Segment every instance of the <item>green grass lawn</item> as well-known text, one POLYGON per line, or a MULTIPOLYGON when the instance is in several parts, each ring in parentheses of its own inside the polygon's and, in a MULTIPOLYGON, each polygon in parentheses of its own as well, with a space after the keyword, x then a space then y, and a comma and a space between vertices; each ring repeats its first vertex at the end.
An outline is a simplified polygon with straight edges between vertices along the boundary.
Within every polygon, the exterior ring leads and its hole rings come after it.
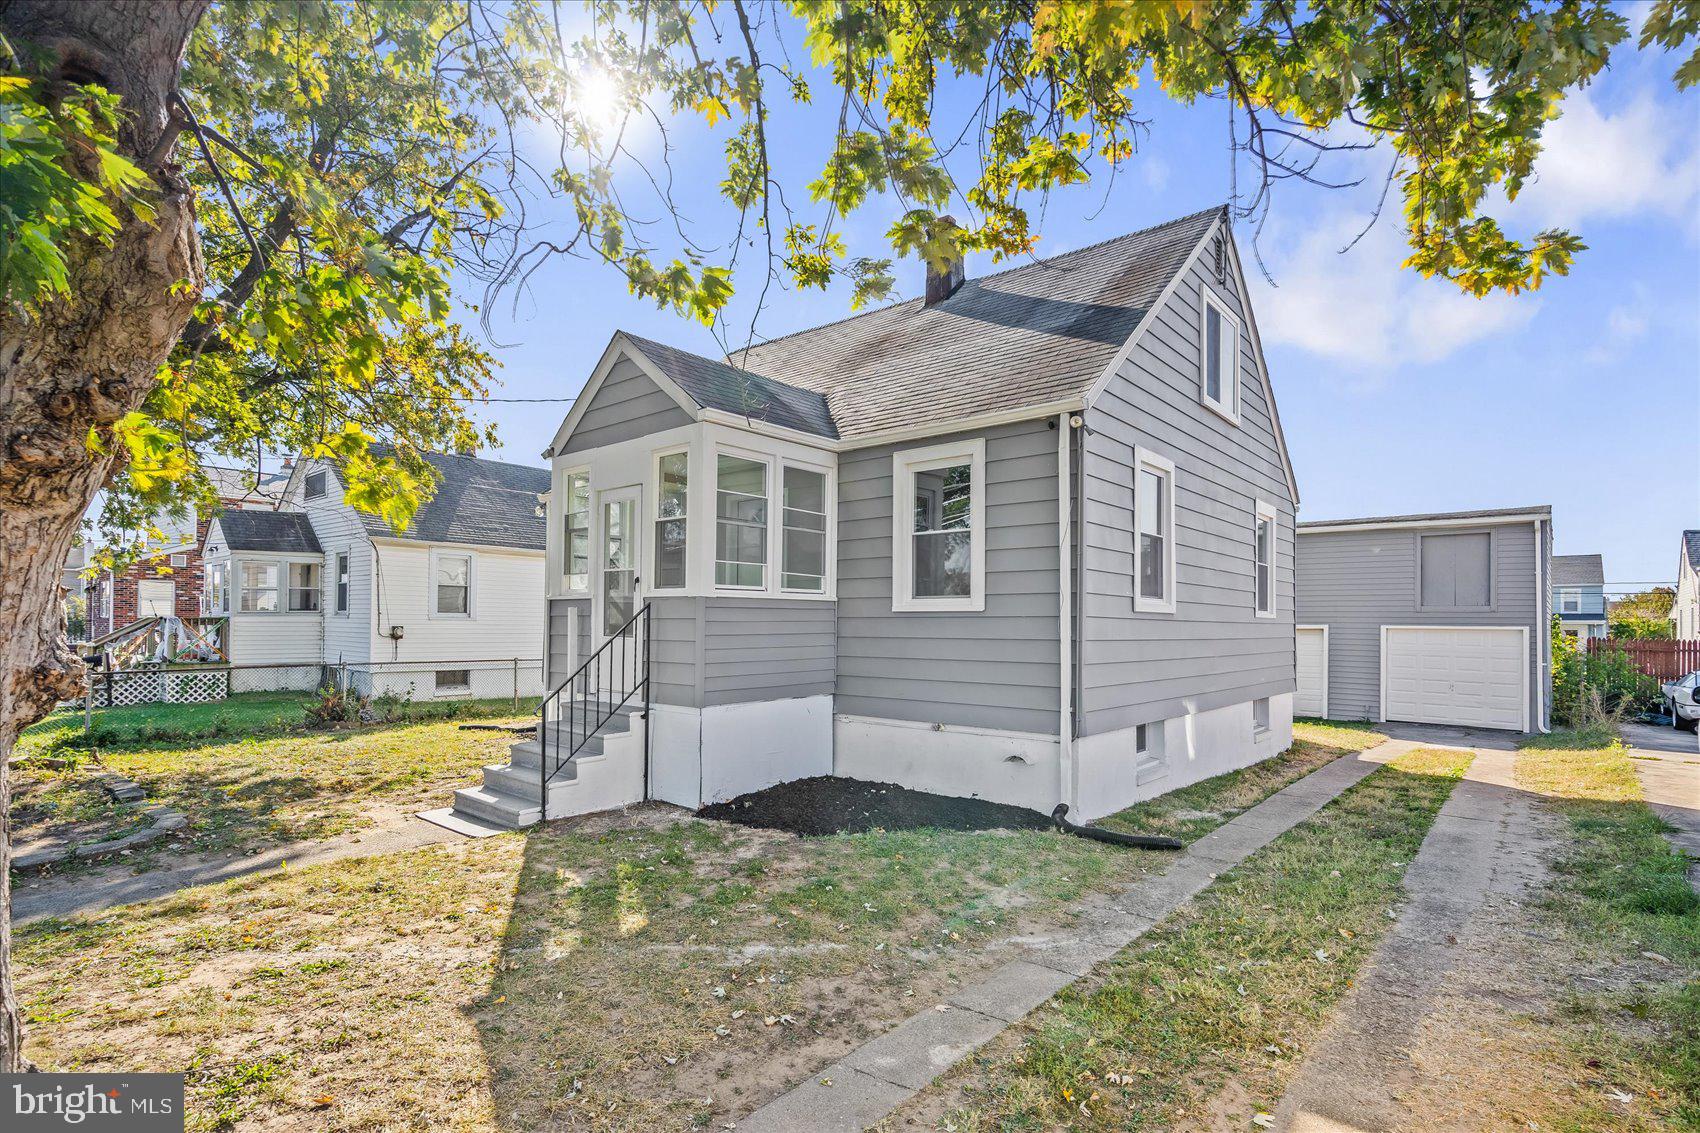
MULTIPOLYGON (((83 917, 35 923, 19 930, 18 979, 30 1022, 28 1053, 47 1069, 188 1070, 191 1129, 252 1125, 346 1130, 713 1127, 816 1068, 1009 955, 991 943, 1028 930, 1067 925, 1075 902, 1162 865, 1165 857, 1043 831, 880 832, 807 839, 677 817, 661 809, 306 869, 284 870, 83 917)), ((395 750, 354 760, 325 736, 272 741, 267 766, 279 767, 279 742, 306 745, 288 758, 294 774, 375 786, 439 740, 428 725, 385 732, 395 750)), ((1251 803, 1252 779, 1240 774, 1190 788, 1192 805, 1221 814, 1251 803)), ((1255 789, 1271 793, 1335 750, 1282 761, 1255 789)), ((1163 806, 1145 803, 1122 821, 1156 821, 1163 806)), ((205 772, 243 755, 208 747, 205 772)))
MULTIPOLYGON (((1563 1076, 1578 1082, 1607 1081, 1633 1098, 1628 1108, 1597 1090, 1555 1093, 1550 1128, 1573 1131, 1666 1128, 1700 1130, 1700 900, 1687 881, 1688 861, 1664 839, 1665 825, 1645 804, 1628 752, 1621 744, 1557 747, 1547 738, 1526 745, 1516 765, 1519 783, 1544 795, 1565 825, 1568 839, 1541 909, 1545 930, 1555 933, 1574 954, 1573 970, 1583 975, 1555 1023, 1564 1042, 1563 1076)), ((1571 741, 1599 738, 1570 734, 1571 741)))
MULTIPOLYGON (((335 836, 368 827, 385 815, 449 804, 454 788, 476 781, 481 764, 504 761, 511 734, 462 730, 444 714, 470 718, 511 718, 511 701, 424 703, 405 707, 426 720, 313 730, 304 727, 303 698, 296 694, 246 694, 222 703, 110 709, 106 735, 120 737, 86 753, 63 736, 64 721, 44 721, 32 754, 71 756, 71 765, 58 769, 30 759, 15 765, 14 837, 20 842, 45 837, 114 837, 137 825, 136 809, 109 804, 91 782, 96 754, 101 767, 136 781, 148 792, 147 803, 174 806, 190 819, 185 833, 131 854, 125 864, 148 869, 167 851, 232 852, 335 836), (178 736, 199 729, 215 731, 219 738, 165 740, 144 738, 165 731, 178 736)), ((80 717, 73 738, 81 740, 80 717)))
POLYGON ((887 1120, 880 1128, 904 1129, 909 1119, 957 1130, 1237 1128, 1251 1129, 1254 1111, 1272 1109, 1300 1057, 1391 925, 1385 911, 1397 900, 1403 873, 1471 757, 1466 752, 1419 749, 1402 755, 1236 868, 1088 979, 1064 990, 1042 1011, 887 1120), (1237 1082, 1235 1104, 1214 1123, 1205 1110, 1228 1082, 1237 1082))

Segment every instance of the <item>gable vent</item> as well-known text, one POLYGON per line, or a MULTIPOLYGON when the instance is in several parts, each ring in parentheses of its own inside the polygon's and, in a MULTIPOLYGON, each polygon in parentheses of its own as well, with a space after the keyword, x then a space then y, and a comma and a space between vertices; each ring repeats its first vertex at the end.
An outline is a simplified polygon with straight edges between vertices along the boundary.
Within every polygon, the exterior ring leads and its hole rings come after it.
POLYGON ((1228 276, 1228 259, 1226 249, 1226 240, 1224 235, 1219 234, 1214 238, 1213 247, 1213 259, 1215 275, 1219 283, 1226 284, 1228 276))

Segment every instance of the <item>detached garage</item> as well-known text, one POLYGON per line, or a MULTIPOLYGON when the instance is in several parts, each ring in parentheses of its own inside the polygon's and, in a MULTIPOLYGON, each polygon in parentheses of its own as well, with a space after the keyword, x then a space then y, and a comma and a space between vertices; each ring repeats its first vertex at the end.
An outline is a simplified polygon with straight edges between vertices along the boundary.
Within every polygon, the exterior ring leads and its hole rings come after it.
POLYGON ((1300 523, 1297 527, 1296 670, 1295 712, 1332 718, 1445 724, 1524 731, 1547 730, 1550 695, 1550 615, 1551 508, 1530 508, 1300 523))

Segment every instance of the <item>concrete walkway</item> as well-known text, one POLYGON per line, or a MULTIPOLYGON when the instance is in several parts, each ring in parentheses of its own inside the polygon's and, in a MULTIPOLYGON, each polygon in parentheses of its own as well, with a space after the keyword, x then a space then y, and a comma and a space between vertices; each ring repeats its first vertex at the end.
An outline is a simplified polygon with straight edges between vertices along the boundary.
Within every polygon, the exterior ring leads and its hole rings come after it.
POLYGON ((1631 757, 1646 799, 1652 810, 1673 828, 1668 837, 1672 844, 1690 858, 1689 881, 1700 892, 1700 753, 1693 733, 1660 730, 1664 741, 1659 747, 1643 746, 1649 742, 1626 730, 1625 734, 1632 744, 1631 757))
POLYGON ((1407 904, 1366 971, 1313 1046, 1277 1110, 1273 1128, 1294 1133, 1368 1133, 1412 1127, 1405 1100, 1426 1088, 1425 1067, 1413 1051, 1416 1037, 1441 1003, 1493 990, 1475 988, 1477 960, 1495 949, 1504 910, 1513 909, 1545 874, 1540 854, 1546 838, 1531 796, 1517 789, 1514 780, 1515 751, 1478 749, 1474 762, 1441 810, 1404 877, 1407 904))
POLYGON ((886 1116, 949 1068, 1151 929, 1225 872, 1317 811, 1387 761, 1419 744, 1395 740, 1355 757, 1341 758, 1281 790, 1199 840, 1175 857, 1163 872, 1147 876, 1065 936, 1032 936, 1017 941, 1024 954, 990 973, 978 983, 961 988, 944 1003, 930 1006, 759 1108, 734 1126, 741 1133, 846 1133, 863 1130, 886 1116))

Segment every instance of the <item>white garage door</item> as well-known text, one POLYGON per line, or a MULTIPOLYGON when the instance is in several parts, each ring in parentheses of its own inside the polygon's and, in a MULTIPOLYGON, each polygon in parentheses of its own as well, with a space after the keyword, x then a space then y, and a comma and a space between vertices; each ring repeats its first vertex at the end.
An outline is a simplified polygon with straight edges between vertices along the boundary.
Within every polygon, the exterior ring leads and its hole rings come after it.
POLYGON ((1296 631, 1296 646, 1297 686, 1294 703, 1295 715, 1325 717, 1327 710, 1327 635, 1324 627, 1298 627, 1296 631))
POLYGON ((1385 627, 1383 637, 1383 715, 1390 720, 1513 729, 1523 729, 1528 669, 1526 631, 1519 628, 1481 628, 1385 627))

